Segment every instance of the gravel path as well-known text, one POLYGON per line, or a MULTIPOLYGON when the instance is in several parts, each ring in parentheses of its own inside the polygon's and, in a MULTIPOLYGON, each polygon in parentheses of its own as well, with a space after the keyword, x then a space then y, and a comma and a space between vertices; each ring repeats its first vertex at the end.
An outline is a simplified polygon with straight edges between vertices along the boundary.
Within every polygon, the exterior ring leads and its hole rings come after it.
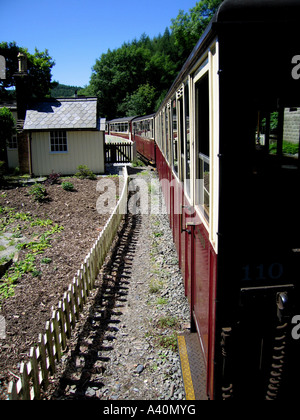
MULTIPOLYGON (((183 331, 189 327, 189 308, 184 293, 182 277, 178 265, 178 261, 169 226, 168 216, 164 214, 141 214, 133 215, 129 213, 126 217, 97 282, 97 287, 92 295, 77 327, 74 336, 53 380, 45 399, 69 399, 132 400, 183 400, 185 396, 176 339, 177 332, 183 331)), ((147 202, 152 204, 152 211, 155 206, 163 206, 156 172, 146 169, 132 171, 130 189, 132 190, 129 207, 143 207, 147 202)))

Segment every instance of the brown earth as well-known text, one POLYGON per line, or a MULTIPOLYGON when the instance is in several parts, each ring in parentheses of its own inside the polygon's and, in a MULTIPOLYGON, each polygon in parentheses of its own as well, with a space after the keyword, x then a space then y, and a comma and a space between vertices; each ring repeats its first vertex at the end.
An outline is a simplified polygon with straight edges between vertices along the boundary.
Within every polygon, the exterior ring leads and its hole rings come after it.
MULTIPOLYGON (((0 317, 4 317, 6 337, 0 340, 0 399, 6 399, 8 383, 18 374, 20 362, 27 360, 30 347, 37 343, 38 335, 44 331, 45 324, 51 315, 51 307, 56 307, 99 234, 107 221, 109 214, 101 215, 96 211, 96 203, 100 193, 96 191, 97 181, 70 179, 75 188, 75 192, 67 192, 59 185, 47 186, 47 201, 40 203, 35 202, 29 192, 29 187, 22 187, 0 190, 1 225, 3 230, 3 222, 9 220, 8 226, 4 228, 7 232, 17 232, 32 242, 37 242, 41 239, 42 235, 56 227, 53 233, 48 236, 50 246, 39 254, 24 248, 20 252, 19 261, 24 261, 28 255, 34 256, 34 269, 22 274, 14 288, 13 296, 5 299, 1 298, 1 287, 6 279, 0 277, 0 317), (22 218, 10 219, 9 209, 15 209, 11 214, 17 212, 28 215, 22 218), (52 224, 45 226, 41 222, 37 227, 35 222, 50 219, 52 224), (63 230, 58 229, 63 226, 63 230)), ((115 183, 119 188, 119 178, 112 178, 115 183)))

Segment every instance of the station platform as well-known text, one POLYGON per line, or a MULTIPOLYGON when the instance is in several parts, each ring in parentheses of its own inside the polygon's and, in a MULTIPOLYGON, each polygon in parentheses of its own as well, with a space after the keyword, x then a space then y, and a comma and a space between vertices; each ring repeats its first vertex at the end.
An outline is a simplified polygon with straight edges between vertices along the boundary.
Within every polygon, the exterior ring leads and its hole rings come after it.
POLYGON ((206 367, 197 333, 184 333, 177 336, 178 344, 178 348, 180 357, 182 374, 185 390, 186 400, 208 400, 206 392, 206 367))

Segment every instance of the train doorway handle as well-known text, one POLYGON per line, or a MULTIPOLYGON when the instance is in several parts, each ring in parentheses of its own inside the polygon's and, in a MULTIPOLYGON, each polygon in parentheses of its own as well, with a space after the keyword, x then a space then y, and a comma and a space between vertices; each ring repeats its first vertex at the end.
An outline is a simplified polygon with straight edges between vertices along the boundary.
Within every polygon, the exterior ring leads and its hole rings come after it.
POLYGON ((190 235, 192 234, 192 230, 187 228, 191 227, 196 225, 192 222, 187 222, 185 228, 183 228, 183 210, 188 210, 190 213, 192 209, 193 211, 193 207, 188 205, 187 206, 183 205, 182 206, 182 211, 180 213, 180 225, 181 233, 186 232, 190 235))
POLYGON ((284 316, 285 311, 287 308, 289 301, 287 292, 280 292, 278 293, 277 294, 276 300, 277 306, 277 315, 280 322, 282 321, 282 319, 284 316))

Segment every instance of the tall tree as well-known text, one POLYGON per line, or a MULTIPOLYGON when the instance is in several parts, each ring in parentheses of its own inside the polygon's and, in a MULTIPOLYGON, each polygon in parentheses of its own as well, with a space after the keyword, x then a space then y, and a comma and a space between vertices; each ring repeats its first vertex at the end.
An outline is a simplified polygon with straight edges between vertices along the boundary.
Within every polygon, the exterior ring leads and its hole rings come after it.
POLYGON ((132 94, 127 94, 125 99, 123 101, 118 107, 118 113, 127 116, 141 116, 149 114, 153 112, 157 98, 157 94, 156 89, 148 84, 140 85, 138 89, 132 94))
POLYGON ((14 74, 16 74, 18 70, 18 56, 19 52, 25 53, 28 61, 28 70, 29 78, 28 76, 29 91, 32 98, 39 99, 49 95, 51 89, 58 85, 56 82, 52 82, 52 76, 51 71, 55 64, 52 58, 49 54, 48 50, 41 52, 35 48, 35 54, 30 54, 27 49, 20 47, 14 42, 7 43, 3 41, 0 45, 0 55, 4 56, 6 60, 6 80, 0 80, 0 100, 7 99, 10 95, 8 89, 15 86, 14 74))
POLYGON ((7 164, 7 145, 12 136, 15 132, 15 120, 11 112, 8 108, 4 107, 0 109, 0 161, 6 162, 7 164))
POLYGON ((113 51, 109 50, 96 61, 91 78, 90 85, 79 93, 98 96, 99 111, 101 115, 110 118, 120 117, 131 114, 143 114, 147 112, 155 112, 164 96, 170 87, 179 71, 194 47, 222 0, 202 0, 188 13, 180 11, 178 17, 172 21, 171 31, 167 27, 163 35, 160 34, 152 39, 144 33, 139 40, 135 39, 130 43, 125 43, 119 48, 113 51), (141 106, 145 99, 145 107, 141 106))
POLYGON ((180 58, 183 62, 187 59, 189 55, 204 31, 223 0, 200 0, 187 14, 181 9, 176 19, 172 19, 172 23, 171 27, 175 42, 180 58))

